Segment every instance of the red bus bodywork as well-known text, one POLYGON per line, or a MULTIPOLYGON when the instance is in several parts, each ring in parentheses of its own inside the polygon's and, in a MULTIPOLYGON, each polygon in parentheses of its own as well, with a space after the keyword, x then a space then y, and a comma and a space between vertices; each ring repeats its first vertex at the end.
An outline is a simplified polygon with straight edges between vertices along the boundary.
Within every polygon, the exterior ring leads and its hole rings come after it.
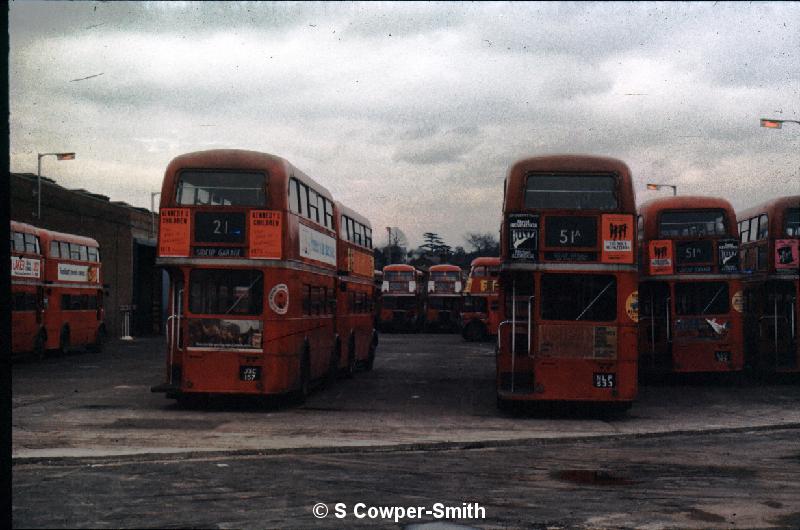
POLYGON ((748 364, 761 372, 800 373, 800 342, 798 338, 798 328, 800 285, 800 196, 789 196, 774 199, 758 206, 746 209, 738 214, 741 249, 742 268, 745 287, 745 336, 748 364))
POLYGON ((454 332, 460 330, 460 314, 463 289, 461 268, 455 265, 443 264, 430 266, 427 276, 425 311, 425 327, 429 330, 450 331, 454 332))
POLYGON ((723 199, 708 197, 679 196, 656 199, 645 203, 639 208, 640 238, 640 277, 639 366, 642 373, 739 372, 744 367, 742 306, 743 294, 738 264, 738 236, 735 213, 729 202, 723 199))
POLYGON ((66 350, 74 346, 88 346, 96 351, 101 348, 106 335, 104 323, 103 292, 99 244, 93 239, 86 237, 40 229, 39 233, 45 260, 45 327, 47 335, 46 348, 66 350))
POLYGON ((462 335, 466 340, 473 341, 484 340, 497 334, 497 329, 501 319, 499 300, 499 276, 501 261, 500 257, 479 257, 472 261, 468 279, 465 288, 461 315, 462 335))
POLYGON ((381 288, 381 306, 379 323, 381 330, 402 331, 418 331, 422 324, 423 315, 422 280, 422 273, 410 265, 402 264, 394 264, 383 267, 383 282, 381 288))
POLYGON ((337 251, 338 277, 336 324, 340 345, 340 365, 348 376, 352 376, 358 366, 372 369, 378 338, 374 325, 374 263, 371 225, 367 219, 351 209, 336 202, 338 225, 337 251))
MULTIPOLYGON (((339 216, 330 192, 284 159, 269 154, 242 150, 212 150, 182 155, 172 160, 166 170, 161 194, 159 242, 157 264, 165 268, 170 279, 167 367, 167 382, 152 389, 166 392, 168 397, 182 398, 198 394, 280 394, 293 392, 305 398, 312 382, 335 377, 344 357, 337 333, 338 289, 337 230, 339 216)), ((362 351, 366 344, 357 342, 362 351)))
POLYGON ((10 221, 10 267, 11 275, 12 355, 33 352, 39 357, 44 353, 47 335, 44 326, 43 288, 44 290, 44 257, 41 251, 41 244, 37 228, 28 224, 10 221))
POLYGON ((609 158, 589 156, 561 155, 523 159, 512 165, 506 176, 501 239, 500 305, 504 320, 499 326, 496 381, 498 405, 505 406, 509 401, 594 402, 628 408, 637 395, 637 283, 635 221, 635 200, 630 172, 623 162, 609 158))

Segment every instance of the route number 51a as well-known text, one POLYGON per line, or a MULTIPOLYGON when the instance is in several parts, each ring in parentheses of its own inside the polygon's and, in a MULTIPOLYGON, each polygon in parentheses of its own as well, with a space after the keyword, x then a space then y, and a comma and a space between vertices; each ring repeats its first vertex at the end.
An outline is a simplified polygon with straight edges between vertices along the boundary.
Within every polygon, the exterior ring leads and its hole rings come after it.
POLYGON ((560 229, 560 236, 559 240, 561 244, 573 244, 582 237, 580 229, 560 229))

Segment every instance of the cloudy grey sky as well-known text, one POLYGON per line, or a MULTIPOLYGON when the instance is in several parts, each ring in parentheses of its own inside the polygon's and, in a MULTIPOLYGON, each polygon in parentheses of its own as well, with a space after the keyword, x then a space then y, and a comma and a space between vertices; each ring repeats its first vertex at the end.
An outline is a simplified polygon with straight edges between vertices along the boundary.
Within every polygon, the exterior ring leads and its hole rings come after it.
POLYGON ((158 190, 168 160, 185 152, 215 148, 247 148, 283 156, 327 187, 336 197, 370 218, 384 244, 384 226, 400 226, 416 246, 425 230, 439 232, 450 245, 464 245, 463 234, 470 231, 496 232, 499 227, 503 177, 508 166, 520 156, 557 153, 593 153, 622 158, 634 171, 639 201, 665 193, 644 190, 647 182, 677 183, 680 193, 726 196, 737 208, 774 196, 800 193, 800 125, 772 131, 758 127, 759 116, 800 120, 800 3, 431 3, 370 4, 38 2, 12 2, 9 10, 11 171, 36 172, 36 152, 77 151, 77 161, 44 160, 43 173, 65 186, 89 190, 149 208, 150 192, 158 190))

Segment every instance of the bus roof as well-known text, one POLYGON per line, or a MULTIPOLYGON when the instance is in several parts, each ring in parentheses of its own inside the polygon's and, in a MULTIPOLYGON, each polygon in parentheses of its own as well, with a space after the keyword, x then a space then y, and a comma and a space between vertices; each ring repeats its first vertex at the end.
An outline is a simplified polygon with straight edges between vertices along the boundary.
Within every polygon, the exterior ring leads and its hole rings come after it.
POLYGON ((12 220, 10 222, 10 229, 13 231, 32 234, 37 234, 39 229, 32 225, 25 223, 12 220))
POLYGON ((167 166, 162 187, 162 198, 171 197, 178 171, 185 169, 213 169, 262 170, 268 173, 292 176, 314 189, 319 194, 333 201, 332 195, 329 190, 305 174, 283 158, 271 154, 249 150, 233 149, 215 149, 188 153, 175 157, 167 166))
POLYGON ((449 264, 436 264, 438 265, 433 265, 429 268, 429 272, 451 272, 456 271, 460 272, 461 268, 455 265, 449 264))
POLYGON ((658 214, 664 211, 710 210, 724 210, 728 222, 727 231, 729 236, 734 237, 738 236, 737 218, 733 208, 729 201, 718 197, 696 196, 673 196, 653 199, 645 202, 639 206, 638 212, 642 217, 644 229, 643 238, 648 239, 659 239, 658 214))
POLYGON ((412 271, 416 272, 416 270, 413 266, 405 264, 392 264, 384 267, 382 272, 393 271, 412 271))
POLYGON ((482 266, 499 266, 502 261, 500 257, 479 257, 474 259, 471 263, 471 267, 482 266))
POLYGON ((38 229, 38 232, 42 240, 42 245, 45 251, 49 253, 49 243, 52 241, 74 243, 91 247, 99 248, 98 242, 94 239, 88 237, 72 234, 64 233, 43 229, 38 229))
POLYGON ((549 155, 521 159, 517 161, 509 168, 506 179, 506 189, 503 212, 508 213, 524 210, 524 190, 527 175, 532 172, 545 173, 549 172, 560 173, 582 172, 601 173, 611 173, 619 175, 621 180, 619 187, 619 208, 614 211, 635 213, 635 201, 631 173, 627 165, 620 160, 608 157, 589 155, 549 155))
POLYGON ((786 209, 791 208, 800 208, 800 195, 773 198, 756 206, 750 207, 739 212, 737 214, 739 220, 745 220, 763 214, 768 214, 769 230, 771 234, 775 234, 782 233, 783 229, 784 219, 786 209))
MULTIPOLYGON (((371 228, 371 224, 367 218, 348 207, 338 201, 334 201, 336 205, 336 207, 339 211, 340 215, 342 214, 346 215, 352 219, 364 225, 369 228, 371 228)), ((342 230, 341 223, 340 224, 340 231, 342 230)))

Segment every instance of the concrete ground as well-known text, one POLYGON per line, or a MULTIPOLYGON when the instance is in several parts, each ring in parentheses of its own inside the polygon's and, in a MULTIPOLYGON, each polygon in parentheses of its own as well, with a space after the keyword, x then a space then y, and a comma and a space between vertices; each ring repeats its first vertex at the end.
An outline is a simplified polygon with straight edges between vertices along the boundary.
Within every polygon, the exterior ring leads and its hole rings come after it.
POLYGON ((800 527, 800 384, 740 383, 723 379, 688 382, 684 380, 641 386, 640 398, 628 414, 610 417, 594 411, 524 411, 516 416, 497 412, 494 401, 494 361, 492 344, 465 343, 458 335, 382 335, 374 370, 315 393, 302 407, 286 401, 218 400, 205 409, 186 410, 148 389, 163 379, 163 341, 151 339, 112 344, 103 354, 82 353, 15 365, 13 376, 13 514, 15 527, 187 527, 403 526, 412 523, 437 522, 438 518, 358 519, 351 511, 358 501, 370 506, 480 503, 487 517, 446 517, 474 527, 787 527, 800 527), (327 504, 329 517, 316 520, 311 511, 315 502, 327 504), (336 501, 345 505, 345 519, 333 515, 336 501))

